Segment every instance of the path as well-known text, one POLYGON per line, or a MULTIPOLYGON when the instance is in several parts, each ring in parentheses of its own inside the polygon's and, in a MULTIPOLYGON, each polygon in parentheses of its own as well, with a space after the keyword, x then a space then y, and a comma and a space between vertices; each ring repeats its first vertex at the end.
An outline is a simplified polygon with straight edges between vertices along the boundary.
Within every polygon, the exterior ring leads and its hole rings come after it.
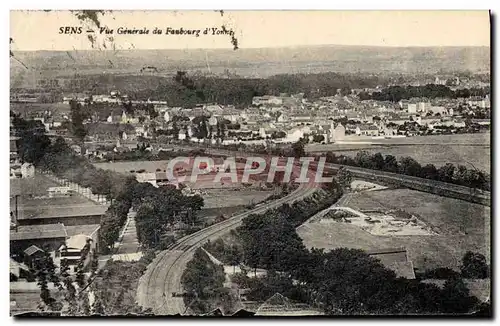
POLYGON ((128 214, 127 220, 121 233, 117 244, 115 244, 116 251, 112 256, 113 260, 134 261, 139 259, 143 255, 140 251, 140 245, 138 241, 136 229, 136 222, 135 218, 137 213, 131 210, 128 214))

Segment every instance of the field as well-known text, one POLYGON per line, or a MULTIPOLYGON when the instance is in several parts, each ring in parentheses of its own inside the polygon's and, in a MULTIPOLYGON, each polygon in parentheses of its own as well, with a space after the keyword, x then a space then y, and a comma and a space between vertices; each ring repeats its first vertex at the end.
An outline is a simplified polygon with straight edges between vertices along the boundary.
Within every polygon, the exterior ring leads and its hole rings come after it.
POLYGON ((14 111, 23 115, 25 114, 29 114, 37 112, 43 112, 49 109, 54 114, 58 114, 60 115, 65 114, 69 114, 70 110, 70 106, 68 104, 60 103, 10 103, 10 109, 14 111))
POLYGON ((476 204, 406 189, 390 189, 386 190, 359 193, 352 196, 346 206, 362 211, 371 210, 380 210, 401 209, 418 216, 422 220, 433 227, 438 233, 437 235, 413 236, 376 236, 362 230, 358 226, 341 223, 308 223, 300 226, 297 230, 307 247, 312 247, 330 249, 338 247, 344 247, 364 249, 380 249, 392 247, 406 247, 416 269, 423 269, 441 267, 459 268, 463 256, 467 250, 483 253, 490 261, 489 224, 490 208, 476 204))
POLYGON ((133 170, 135 171, 143 169, 147 172, 155 172, 158 168, 162 171, 166 170, 169 160, 161 160, 159 161, 130 161, 107 163, 94 163, 95 167, 107 170, 111 170, 119 173, 123 173, 127 174, 133 170))
POLYGON ((438 167, 447 163, 460 164, 464 165, 470 168, 472 163, 476 168, 490 172, 491 166, 490 139, 490 133, 482 133, 478 134, 443 135, 437 136, 425 136, 401 138, 377 140, 372 140, 372 144, 325 144, 327 145, 311 144, 306 148, 308 152, 319 152, 332 151, 339 155, 355 156, 358 151, 363 150, 373 153, 379 152, 385 155, 393 155, 397 157, 405 156, 409 156, 415 159, 422 164, 433 164, 438 167))
POLYGON ((219 191, 211 191, 204 195, 203 196, 205 203, 205 208, 223 207, 227 207, 245 205, 252 204, 252 203, 256 204, 264 200, 268 197, 274 192, 270 191, 250 190, 221 190, 219 191))

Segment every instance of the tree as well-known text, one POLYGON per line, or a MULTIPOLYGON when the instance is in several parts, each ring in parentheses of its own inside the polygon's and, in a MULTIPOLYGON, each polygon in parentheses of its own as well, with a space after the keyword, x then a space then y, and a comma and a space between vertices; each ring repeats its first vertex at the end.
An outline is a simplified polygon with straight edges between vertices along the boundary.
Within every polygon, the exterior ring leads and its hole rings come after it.
POLYGON ((87 131, 83 123, 86 118, 86 116, 80 103, 74 100, 70 100, 71 118, 71 129, 74 136, 82 143, 87 133, 87 131))
POLYGON ((445 282, 442 292, 442 308, 444 312, 451 313, 466 313, 470 312, 471 307, 478 305, 479 301, 476 297, 469 296, 469 290, 461 278, 454 278, 454 279, 450 279, 445 282))
POLYGON ((305 144, 303 139, 302 138, 293 144, 292 145, 292 150, 294 157, 298 158, 306 156, 305 155, 305 144))
POLYGON ((350 189, 352 180, 352 175, 350 171, 345 168, 346 167, 341 166, 337 172, 336 179, 337 177, 337 182, 344 190, 346 189, 350 189))
POLYGON ((384 160, 384 170, 390 172, 394 172, 392 173, 398 172, 398 163, 396 157, 395 157, 392 155, 386 155, 385 159, 384 160))
POLYGON ((445 165, 440 167, 438 170, 438 172, 439 180, 445 182, 452 182, 455 172, 455 167, 454 165, 450 163, 446 163, 445 165))
POLYGON ((313 136, 313 142, 320 143, 324 141, 325 141, 325 139, 324 135, 317 135, 319 134, 313 136))
POLYGON ((417 161, 410 157, 404 157, 400 159, 399 166, 399 172, 406 175, 413 176, 420 176, 421 172, 421 167, 419 163, 417 161))
POLYGON ((461 269, 461 273, 464 278, 478 278, 483 279, 489 277, 489 268, 486 262, 485 256, 479 253, 474 253, 470 251, 467 251, 462 260, 462 264, 460 268, 461 269))
POLYGON ((433 180, 437 180, 439 176, 438 170, 436 168, 433 164, 426 164, 426 165, 422 167, 421 173, 421 177, 433 180))

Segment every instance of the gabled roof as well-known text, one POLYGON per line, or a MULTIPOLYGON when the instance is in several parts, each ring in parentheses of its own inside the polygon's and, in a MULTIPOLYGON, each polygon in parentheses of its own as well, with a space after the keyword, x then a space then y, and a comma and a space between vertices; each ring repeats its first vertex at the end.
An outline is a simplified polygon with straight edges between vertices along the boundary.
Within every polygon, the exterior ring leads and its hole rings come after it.
POLYGON ((264 302, 256 311, 255 315, 269 315, 273 316, 288 315, 301 315, 305 316, 310 315, 321 315, 322 313, 312 308, 305 304, 295 303, 291 302, 290 300, 279 293, 276 293, 271 297, 264 302))
POLYGON ((40 248, 34 245, 29 246, 24 252, 27 256, 31 256, 38 252, 43 252, 41 253, 45 252, 40 248))

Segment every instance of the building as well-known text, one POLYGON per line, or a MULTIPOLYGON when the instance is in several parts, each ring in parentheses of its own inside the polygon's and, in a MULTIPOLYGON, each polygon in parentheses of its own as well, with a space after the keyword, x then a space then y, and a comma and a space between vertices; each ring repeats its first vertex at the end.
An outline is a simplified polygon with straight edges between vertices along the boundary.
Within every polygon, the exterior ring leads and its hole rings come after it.
POLYGON ((10 248, 11 252, 23 252, 28 248, 34 245, 34 246, 47 248, 51 251, 54 251, 64 243, 67 237, 67 232, 62 224, 52 224, 50 225, 41 225, 19 226, 10 231, 10 248))
POLYGON ((36 261, 44 257, 45 257, 45 251, 35 245, 31 245, 31 246, 24 250, 24 260, 27 266, 31 267, 32 269, 35 265, 36 261))
POLYGON ((445 107, 441 106, 432 106, 429 111, 430 112, 434 115, 438 115, 439 114, 441 116, 446 115, 448 114, 448 110, 445 107))
POLYGON ((10 259, 10 280, 12 281, 16 281, 20 279, 25 279, 30 277, 31 273, 28 266, 27 266, 23 263, 18 262, 11 258, 10 259))
POLYGON ((11 135, 10 140, 10 163, 15 163, 19 158, 19 149, 17 145, 17 140, 18 142, 19 137, 12 137, 11 135))
POLYGON ((379 130, 376 126, 370 125, 357 125, 355 133, 359 136, 369 136, 374 137, 379 136, 379 130))
POLYGON ((96 244, 92 235, 76 234, 66 239, 65 243, 56 251, 55 256, 55 264, 59 266, 62 259, 66 259, 71 273, 75 273, 75 268, 79 263, 85 251, 88 253, 83 263, 84 267, 88 265, 92 259, 92 255, 95 254, 96 244))
POLYGON ((35 207, 31 206, 20 207, 18 210, 18 214, 16 221, 19 226, 29 226, 46 224, 51 225, 62 223, 67 226, 78 225, 86 225, 99 224, 108 207, 104 205, 98 205, 89 203, 88 204, 57 206, 48 205, 35 207))
POLYGON ((425 113, 429 111, 431 107, 431 103, 429 102, 419 102, 417 105, 417 111, 425 113))
POLYGON ((290 300, 279 293, 276 293, 262 304, 258 308, 254 316, 303 316, 324 315, 324 313, 317 309, 311 307, 306 304, 298 303, 291 302, 290 300))
POLYGON ((258 106, 259 105, 281 105, 283 104, 283 100, 281 97, 266 95, 264 96, 259 96, 253 97, 252 101, 252 105, 258 106))
POLYGON ((338 123, 334 130, 333 140, 336 141, 341 141, 345 139, 346 129, 341 123, 338 123))
POLYGON ((413 103, 409 103, 408 106, 407 112, 410 114, 415 114, 417 111, 417 104, 413 103))
POLYGON ((21 165, 21 174, 22 178, 33 178, 35 174, 35 168, 33 164, 29 163, 26 162, 21 165))

